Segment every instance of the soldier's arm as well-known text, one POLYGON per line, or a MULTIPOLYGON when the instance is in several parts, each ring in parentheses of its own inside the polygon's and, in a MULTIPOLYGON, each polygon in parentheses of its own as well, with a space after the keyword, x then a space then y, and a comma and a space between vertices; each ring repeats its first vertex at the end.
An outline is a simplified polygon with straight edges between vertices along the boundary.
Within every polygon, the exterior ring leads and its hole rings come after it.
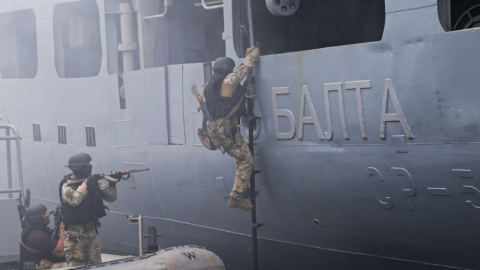
POLYGON ((68 184, 64 184, 62 188, 62 197, 63 201, 68 203, 69 204, 74 207, 76 207, 82 203, 86 196, 88 192, 86 188, 83 187, 83 184, 79 186, 77 190, 75 190, 67 185, 68 184))
POLYGON ((65 232, 63 224, 63 221, 60 226, 59 241, 58 239, 57 244, 55 248, 51 253, 53 255, 60 258, 65 256, 64 246, 65 238, 65 232))
POLYGON ((99 186, 102 191, 103 195, 103 199, 108 202, 114 202, 117 198, 117 187, 111 187, 103 184, 99 182, 99 186))
POLYGON ((236 88, 236 87, 245 77, 253 68, 258 61, 259 61, 260 53, 260 49, 256 47, 254 47, 251 51, 246 57, 244 61, 234 72, 229 74, 224 80, 222 87, 222 93, 224 87, 230 87, 232 86, 236 88))

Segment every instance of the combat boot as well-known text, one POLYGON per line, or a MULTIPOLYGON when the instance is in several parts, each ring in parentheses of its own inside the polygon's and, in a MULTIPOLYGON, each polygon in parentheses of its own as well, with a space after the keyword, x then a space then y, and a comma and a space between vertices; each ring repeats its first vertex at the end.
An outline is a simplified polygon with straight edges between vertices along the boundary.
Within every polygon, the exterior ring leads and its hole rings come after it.
MULTIPOLYGON (((243 193, 243 199, 250 199, 251 195, 251 190, 250 188, 246 188, 248 189, 244 192, 246 193, 243 193)), ((259 195, 259 191, 257 190, 255 190, 255 197, 258 197, 259 195)))
POLYGON ((228 206, 232 208, 237 208, 243 211, 249 211, 253 210, 254 206, 248 203, 244 200, 242 198, 242 200, 231 198, 230 199, 228 203, 228 206))

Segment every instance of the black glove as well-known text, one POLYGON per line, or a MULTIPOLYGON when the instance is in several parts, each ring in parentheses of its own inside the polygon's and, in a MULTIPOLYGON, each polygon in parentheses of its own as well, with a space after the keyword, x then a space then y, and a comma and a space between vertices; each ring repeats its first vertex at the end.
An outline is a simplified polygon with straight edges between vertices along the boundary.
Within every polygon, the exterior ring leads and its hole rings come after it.
POLYGON ((115 173, 110 175, 110 177, 111 177, 118 180, 117 182, 111 181, 107 181, 109 182, 109 186, 112 187, 116 187, 116 185, 122 178, 122 174, 121 172, 117 172, 115 173))
MULTIPOLYGON (((255 85, 255 78, 256 77, 252 76, 250 82, 254 87, 255 85)), ((242 85, 243 88, 246 88, 249 84, 248 85, 248 80, 245 80, 242 85)))
POLYGON ((119 180, 122 178, 122 173, 120 172, 116 172, 110 175, 111 177, 116 179, 119 180))
POLYGON ((255 46, 256 47, 260 49, 261 50, 266 50, 268 46, 263 42, 257 42, 255 46))
POLYGON ((88 184, 99 180, 103 178, 99 175, 97 174, 95 175, 91 175, 87 178, 86 178, 84 182, 88 185, 88 184))
MULTIPOLYGON (((255 78, 253 75, 250 80, 250 83, 253 85, 255 85, 255 78)), ((248 85, 248 80, 247 82, 247 87, 248 85)))
POLYGON ((265 55, 269 55, 273 54, 269 49, 270 46, 266 43, 262 42, 257 42, 257 45, 256 43, 255 47, 260 49, 260 54, 261 56, 265 55))

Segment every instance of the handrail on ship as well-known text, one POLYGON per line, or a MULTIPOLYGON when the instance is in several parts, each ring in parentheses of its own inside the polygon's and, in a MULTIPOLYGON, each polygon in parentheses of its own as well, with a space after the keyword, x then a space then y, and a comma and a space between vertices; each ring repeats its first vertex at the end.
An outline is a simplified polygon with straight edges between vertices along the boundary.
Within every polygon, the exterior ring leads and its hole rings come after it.
POLYGON ((12 199, 12 193, 20 193, 23 197, 23 179, 22 162, 21 155, 20 142, 21 138, 16 128, 12 125, 0 125, 0 129, 5 129, 5 136, 0 136, 0 140, 6 140, 7 160, 8 189, 4 190, 0 190, 0 193, 9 193, 8 197, 12 199), (17 163, 18 173, 19 189, 12 189, 12 177, 11 158, 11 154, 10 141, 15 139, 16 143, 16 149, 17 163), (13 136, 9 135, 12 130, 13 136))
POLYGON ((173 0, 164 0, 164 12, 161 14, 149 16, 143 17, 144 20, 146 20, 158 18, 164 17, 167 13, 168 11, 168 7, 173 5, 173 0))
POLYGON ((205 8, 203 9, 209 10, 221 8, 223 8, 223 4, 219 5, 211 6, 207 6, 205 2, 205 0, 201 0, 202 6, 205 8))
MULTIPOLYGON (((168 11, 168 7, 173 5, 173 0, 165 0, 164 3, 164 12, 161 14, 143 17, 144 20, 146 20, 164 17, 167 13, 168 11)), ((208 6, 205 0, 201 0, 201 7, 202 5, 204 9, 209 10, 221 8, 223 8, 223 4, 220 5, 208 6)), ((223 3, 223 0, 219 0, 221 1, 213 1, 208 3, 216 3, 218 2, 223 3)), ((197 4, 194 5, 197 6, 197 4)))

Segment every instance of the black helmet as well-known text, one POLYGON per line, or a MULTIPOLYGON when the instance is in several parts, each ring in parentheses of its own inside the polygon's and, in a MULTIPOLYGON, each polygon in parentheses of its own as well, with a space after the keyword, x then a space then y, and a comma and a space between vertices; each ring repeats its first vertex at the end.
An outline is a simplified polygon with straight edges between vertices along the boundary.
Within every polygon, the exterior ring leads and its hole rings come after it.
POLYGON ((235 65, 235 64, 234 60, 228 57, 220 57, 215 60, 213 68, 214 71, 221 71, 229 73, 232 73, 234 69, 235 65))
POLYGON ((26 209, 25 215, 25 219, 30 222, 33 223, 40 222, 42 218, 43 215, 47 212, 47 208, 42 204, 34 204, 36 205, 32 205, 26 209))
POLYGON ((67 167, 71 169, 73 172, 78 171, 82 169, 85 164, 86 164, 93 160, 92 159, 90 155, 86 153, 81 152, 73 155, 69 158, 69 164, 67 167))

